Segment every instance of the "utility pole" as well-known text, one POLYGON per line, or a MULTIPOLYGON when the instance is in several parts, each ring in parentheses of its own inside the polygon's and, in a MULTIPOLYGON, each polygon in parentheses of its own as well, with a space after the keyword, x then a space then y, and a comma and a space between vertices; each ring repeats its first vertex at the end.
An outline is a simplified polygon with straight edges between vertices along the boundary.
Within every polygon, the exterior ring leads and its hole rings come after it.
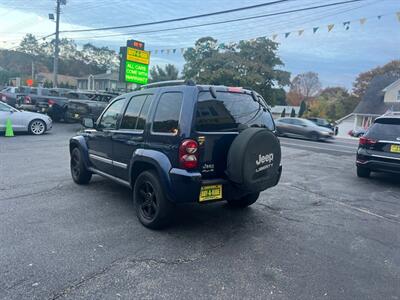
POLYGON ((56 0, 57 4, 56 5, 56 24, 55 41, 54 58, 53 73, 54 71, 53 78, 53 87, 57 87, 58 83, 58 70, 59 50, 59 29, 60 13, 60 9, 61 1, 63 0, 56 0))

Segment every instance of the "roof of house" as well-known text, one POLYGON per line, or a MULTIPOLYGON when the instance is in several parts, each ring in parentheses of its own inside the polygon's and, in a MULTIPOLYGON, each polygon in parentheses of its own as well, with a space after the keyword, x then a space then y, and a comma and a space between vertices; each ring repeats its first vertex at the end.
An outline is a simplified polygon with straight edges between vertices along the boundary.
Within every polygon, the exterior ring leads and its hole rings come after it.
POLYGON ((400 103, 384 103, 384 91, 385 89, 400 79, 391 75, 378 75, 373 78, 370 83, 362 100, 355 109, 353 113, 357 114, 366 115, 381 115, 385 113, 389 110, 396 111, 400 111, 400 103))
POLYGON ((278 105, 271 108, 271 113, 280 114, 282 113, 285 108, 287 115, 288 113, 289 115, 293 108, 294 109, 296 114, 298 114, 299 110, 300 110, 300 106, 284 106, 278 105))
MULTIPOLYGON (((102 73, 104 74, 99 74, 93 75, 93 78, 99 80, 109 80, 118 81, 119 79, 119 74, 117 73, 102 73)), ((88 77, 91 75, 89 75, 85 77, 78 78, 78 80, 88 80, 88 77)))
MULTIPOLYGON (((57 78, 59 83, 68 83, 69 85, 76 86, 77 84, 77 77, 59 74, 58 73, 57 78)), ((52 81, 54 76, 53 73, 41 72, 36 74, 36 79, 40 81, 49 80, 47 81, 52 81)))
POLYGON ((383 92, 386 92, 392 88, 400 84, 400 79, 399 79, 395 81, 388 86, 383 89, 383 92))

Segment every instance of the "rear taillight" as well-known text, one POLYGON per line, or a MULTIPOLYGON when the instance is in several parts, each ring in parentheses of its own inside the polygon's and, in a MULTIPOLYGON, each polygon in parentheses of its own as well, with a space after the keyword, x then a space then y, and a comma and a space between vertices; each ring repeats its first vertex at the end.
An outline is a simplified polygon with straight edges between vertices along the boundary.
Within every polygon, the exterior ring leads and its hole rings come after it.
POLYGON ((27 104, 31 104, 31 98, 29 96, 25 96, 24 99, 24 103, 27 104))
POLYGON ((1 94, 1 99, 3 102, 7 102, 7 97, 6 96, 1 94))
POLYGON ((360 137, 359 141, 359 145, 362 146, 369 146, 374 145, 378 142, 377 141, 364 136, 360 137))
POLYGON ((193 169, 197 167, 198 165, 198 143, 194 140, 184 140, 181 144, 179 148, 179 162, 181 167, 185 169, 193 169))
POLYGON ((55 101, 53 99, 49 99, 48 102, 48 104, 51 108, 55 103, 55 101))

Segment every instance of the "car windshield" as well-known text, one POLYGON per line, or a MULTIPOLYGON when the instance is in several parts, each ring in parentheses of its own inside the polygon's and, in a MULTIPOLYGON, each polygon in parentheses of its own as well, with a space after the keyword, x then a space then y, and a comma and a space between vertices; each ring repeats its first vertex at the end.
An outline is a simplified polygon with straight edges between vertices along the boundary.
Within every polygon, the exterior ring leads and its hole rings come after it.
POLYGON ((213 98, 210 92, 200 92, 198 100, 196 115, 196 130, 199 131, 211 132, 228 131, 236 131, 242 127, 260 127, 274 130, 275 126, 271 115, 264 105, 254 100, 251 95, 242 93, 218 92, 216 93, 217 99, 213 98))

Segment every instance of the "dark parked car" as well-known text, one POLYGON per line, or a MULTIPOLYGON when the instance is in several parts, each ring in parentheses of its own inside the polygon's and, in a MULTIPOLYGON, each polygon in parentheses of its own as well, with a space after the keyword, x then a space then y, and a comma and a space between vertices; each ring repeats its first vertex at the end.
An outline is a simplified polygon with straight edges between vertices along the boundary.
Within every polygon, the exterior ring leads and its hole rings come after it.
POLYGON ((95 93, 90 100, 68 100, 68 108, 66 114, 66 119, 70 121, 81 121, 81 119, 86 117, 93 119, 97 119, 105 108, 107 108, 108 103, 116 96, 112 94, 100 93, 95 93))
POLYGON ((281 118, 276 121, 277 134, 281 136, 298 137, 310 139, 315 141, 331 139, 334 135, 334 132, 330 128, 322 127, 317 125, 313 122, 309 120, 300 118, 281 118))
POLYGON ((190 81, 186 83, 169 82, 149 85, 138 91, 119 96, 109 104, 96 123, 86 117, 82 123, 88 128, 70 140, 71 172, 73 180, 79 184, 85 184, 89 182, 93 174, 98 174, 131 188, 138 218, 143 225, 152 228, 160 228, 168 224, 171 219, 174 205, 182 203, 202 203, 225 199, 231 205, 237 207, 246 207, 257 201, 260 192, 274 186, 279 182, 282 169, 280 143, 273 132, 275 128, 271 114, 262 97, 252 91, 239 88, 199 85, 190 81))
POLYGON ((56 101, 61 102, 59 101, 64 101, 68 98, 61 97, 59 92, 57 90, 40 87, 33 87, 29 89, 29 93, 22 97, 19 97, 17 103, 18 108, 34 112, 47 112, 47 110, 39 107, 39 103, 47 103, 56 101))
POLYGON ((313 122, 317 125, 319 126, 328 128, 332 130, 335 134, 336 136, 338 133, 338 128, 335 123, 331 123, 326 120, 327 119, 321 118, 311 117, 307 119, 313 122))
POLYGON ((54 121, 67 120, 67 115, 68 105, 70 100, 89 100, 93 97, 95 93, 93 92, 74 91, 70 91, 66 92, 60 91, 59 93, 61 97, 55 97, 46 101, 38 102, 37 104, 39 112, 47 113, 54 121))
POLYGON ((369 177, 371 172, 371 171, 380 172, 400 173, 400 116, 383 116, 376 119, 373 124, 368 130, 365 135, 360 138, 359 143, 359 147, 357 153, 357 158, 356 162, 357 168, 357 175, 360 177, 369 177))
POLYGON ((31 88, 27 87, 6 87, 0 91, 0 100, 11 106, 15 108, 16 107, 19 100, 20 99, 24 98, 25 95, 29 94, 31 88))

